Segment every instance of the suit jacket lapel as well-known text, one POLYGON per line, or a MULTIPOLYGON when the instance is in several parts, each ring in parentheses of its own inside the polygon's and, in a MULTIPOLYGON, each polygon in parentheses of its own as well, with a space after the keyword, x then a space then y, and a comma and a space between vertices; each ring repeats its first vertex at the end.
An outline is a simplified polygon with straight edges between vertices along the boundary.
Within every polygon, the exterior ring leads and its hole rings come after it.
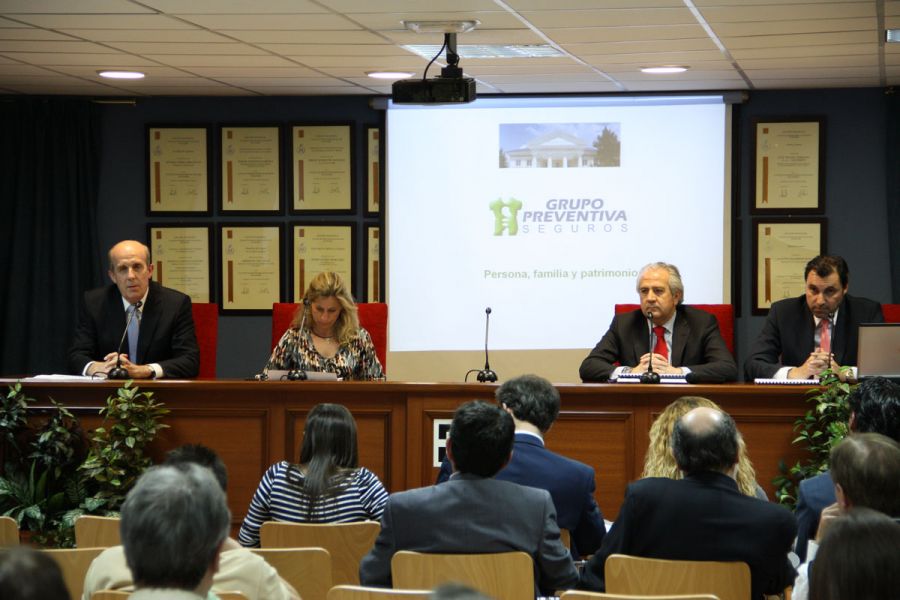
POLYGON ((634 312, 633 331, 634 335, 632 336, 633 342, 634 362, 626 366, 634 366, 639 362, 641 357, 649 351, 649 346, 650 342, 649 331, 646 318, 639 309, 634 312))
POLYGON ((159 293, 154 293, 152 282, 149 293, 148 293, 146 302, 142 309, 138 342, 138 355, 137 359, 132 357, 133 362, 140 364, 144 364, 144 358, 147 354, 156 329, 160 319, 160 297, 159 293))
POLYGON ((832 350, 837 364, 842 365, 847 351, 848 328, 847 324, 850 322, 849 305, 845 298, 841 305, 832 332, 832 350))
POLYGON ((684 353, 687 342, 690 338, 691 332, 689 323, 682 309, 676 311, 676 317, 673 329, 671 355, 669 358, 669 363, 674 366, 682 366, 684 353))
POLYGON ((815 333, 815 319, 806 302, 805 297, 801 297, 803 320, 799 325, 800 329, 800 339, 804 341, 802 345, 804 358, 803 359, 805 362, 807 356, 815 349, 815 343, 814 339, 815 333))

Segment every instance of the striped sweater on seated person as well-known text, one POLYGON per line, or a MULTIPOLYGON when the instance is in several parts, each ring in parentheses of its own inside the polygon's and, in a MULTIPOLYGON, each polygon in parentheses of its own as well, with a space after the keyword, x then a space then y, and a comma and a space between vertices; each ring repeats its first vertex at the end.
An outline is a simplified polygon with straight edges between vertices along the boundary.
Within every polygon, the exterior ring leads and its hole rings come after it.
POLYGON ((383 485, 375 474, 364 467, 360 467, 347 477, 342 489, 334 495, 316 502, 311 512, 309 498, 302 490, 303 474, 288 461, 281 461, 271 466, 264 475, 252 499, 238 536, 239 542, 245 547, 259 547, 259 529, 264 521, 279 521, 303 523, 342 523, 369 520, 380 521, 388 495, 383 485))

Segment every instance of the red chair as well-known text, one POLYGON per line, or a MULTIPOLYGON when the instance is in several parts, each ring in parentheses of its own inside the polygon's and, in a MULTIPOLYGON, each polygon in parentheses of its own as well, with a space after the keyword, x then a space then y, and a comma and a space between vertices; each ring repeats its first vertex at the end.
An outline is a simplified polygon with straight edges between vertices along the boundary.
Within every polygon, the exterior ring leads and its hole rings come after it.
POLYGON ((900 323, 900 304, 882 304, 883 315, 885 322, 892 323, 900 323))
POLYGON ((216 379, 216 373, 218 318, 218 305, 214 303, 192 303, 192 309, 196 335, 200 353, 200 364, 198 377, 204 379, 216 379))
MULTIPOLYGON (((360 326, 367 330, 372 339, 376 354, 385 372, 386 372, 386 352, 388 308, 386 303, 361 303, 357 305, 360 326)), ((274 303, 272 314, 272 332, 271 347, 273 350, 284 333, 288 328, 299 305, 295 303, 274 303)))
MULTIPOLYGON (((716 317, 721 334, 730 352, 734 355, 734 307, 730 304, 691 304, 690 306, 710 313, 716 317)), ((615 304, 615 315, 640 309, 640 304, 615 304)))

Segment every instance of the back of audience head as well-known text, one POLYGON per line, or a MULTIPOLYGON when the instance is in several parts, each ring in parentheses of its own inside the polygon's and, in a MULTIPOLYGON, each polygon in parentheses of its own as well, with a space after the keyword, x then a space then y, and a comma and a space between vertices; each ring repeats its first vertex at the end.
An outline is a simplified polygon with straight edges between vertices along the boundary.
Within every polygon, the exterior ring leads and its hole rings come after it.
MULTIPOLYGON (((706 398, 697 396, 682 396, 669 404, 652 424, 649 435, 650 442, 646 456, 642 477, 664 477, 672 479, 682 479, 682 472, 675 461, 671 446, 672 433, 677 420, 692 409, 699 407, 706 407, 721 411, 720 407, 714 402, 706 398)), ((741 492, 749 496, 756 496, 758 491, 755 470, 746 450, 746 444, 739 434, 738 447, 738 467, 735 479, 741 492)))
POLYGON ((514 424, 511 416, 497 405, 481 401, 471 401, 460 406, 455 412, 450 428, 447 445, 448 453, 456 471, 486 477, 492 477, 503 468, 510 458, 514 440, 514 424))
POLYGON ((0 597, 4 600, 66 600, 70 599, 60 568, 50 556, 27 546, 16 546, 0 549, 0 597))
POLYGON ((900 442, 900 386, 883 377, 873 377, 863 381, 853 390, 848 399, 851 412, 851 430, 861 433, 879 433, 900 442))
POLYGON ((558 416, 560 409, 560 395, 558 391, 547 379, 534 375, 523 375, 504 382, 497 390, 495 394, 496 399, 503 407, 508 408, 516 419, 532 424, 544 434, 548 431, 558 416))
POLYGON ((898 598, 900 589, 900 524, 886 515, 865 507, 850 509, 847 515, 834 521, 828 528, 811 568, 809 595, 810 600, 885 600, 898 598))
POLYGON ((128 495, 121 509, 121 534, 127 563, 132 573, 136 587, 195 590, 214 569, 221 546, 228 535, 230 526, 230 515, 222 488, 209 469, 193 464, 187 464, 179 467, 159 466, 147 470, 128 495))
POLYGON ((849 436, 832 449, 830 456, 830 473, 836 487, 839 500, 843 500, 842 505, 854 507, 867 507, 895 517, 900 517, 900 444, 884 435, 873 433, 857 433, 849 436))
POLYGON ((172 450, 167 455, 163 465, 181 468, 185 465, 194 464, 208 468, 213 474, 220 485, 223 491, 227 493, 227 482, 228 478, 226 466, 219 456, 211 449, 199 444, 187 444, 172 450))
POLYGON ((672 450, 677 465, 686 475, 706 471, 712 471, 730 474, 736 465, 738 458, 738 443, 739 437, 734 421, 727 413, 708 407, 698 407, 690 411, 676 421, 672 436, 672 450))

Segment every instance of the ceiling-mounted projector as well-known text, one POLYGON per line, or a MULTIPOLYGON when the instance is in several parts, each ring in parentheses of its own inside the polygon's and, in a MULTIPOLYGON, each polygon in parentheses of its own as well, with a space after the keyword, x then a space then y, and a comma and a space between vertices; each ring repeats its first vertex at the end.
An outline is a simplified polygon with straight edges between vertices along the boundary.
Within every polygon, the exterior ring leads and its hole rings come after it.
POLYGON ((392 101, 397 104, 467 103, 474 101, 476 97, 476 84, 474 79, 463 76, 463 70, 458 66, 459 57, 456 51, 456 33, 445 33, 445 41, 447 61, 447 66, 441 70, 441 76, 430 79, 425 78, 395 81, 392 86, 392 101))

